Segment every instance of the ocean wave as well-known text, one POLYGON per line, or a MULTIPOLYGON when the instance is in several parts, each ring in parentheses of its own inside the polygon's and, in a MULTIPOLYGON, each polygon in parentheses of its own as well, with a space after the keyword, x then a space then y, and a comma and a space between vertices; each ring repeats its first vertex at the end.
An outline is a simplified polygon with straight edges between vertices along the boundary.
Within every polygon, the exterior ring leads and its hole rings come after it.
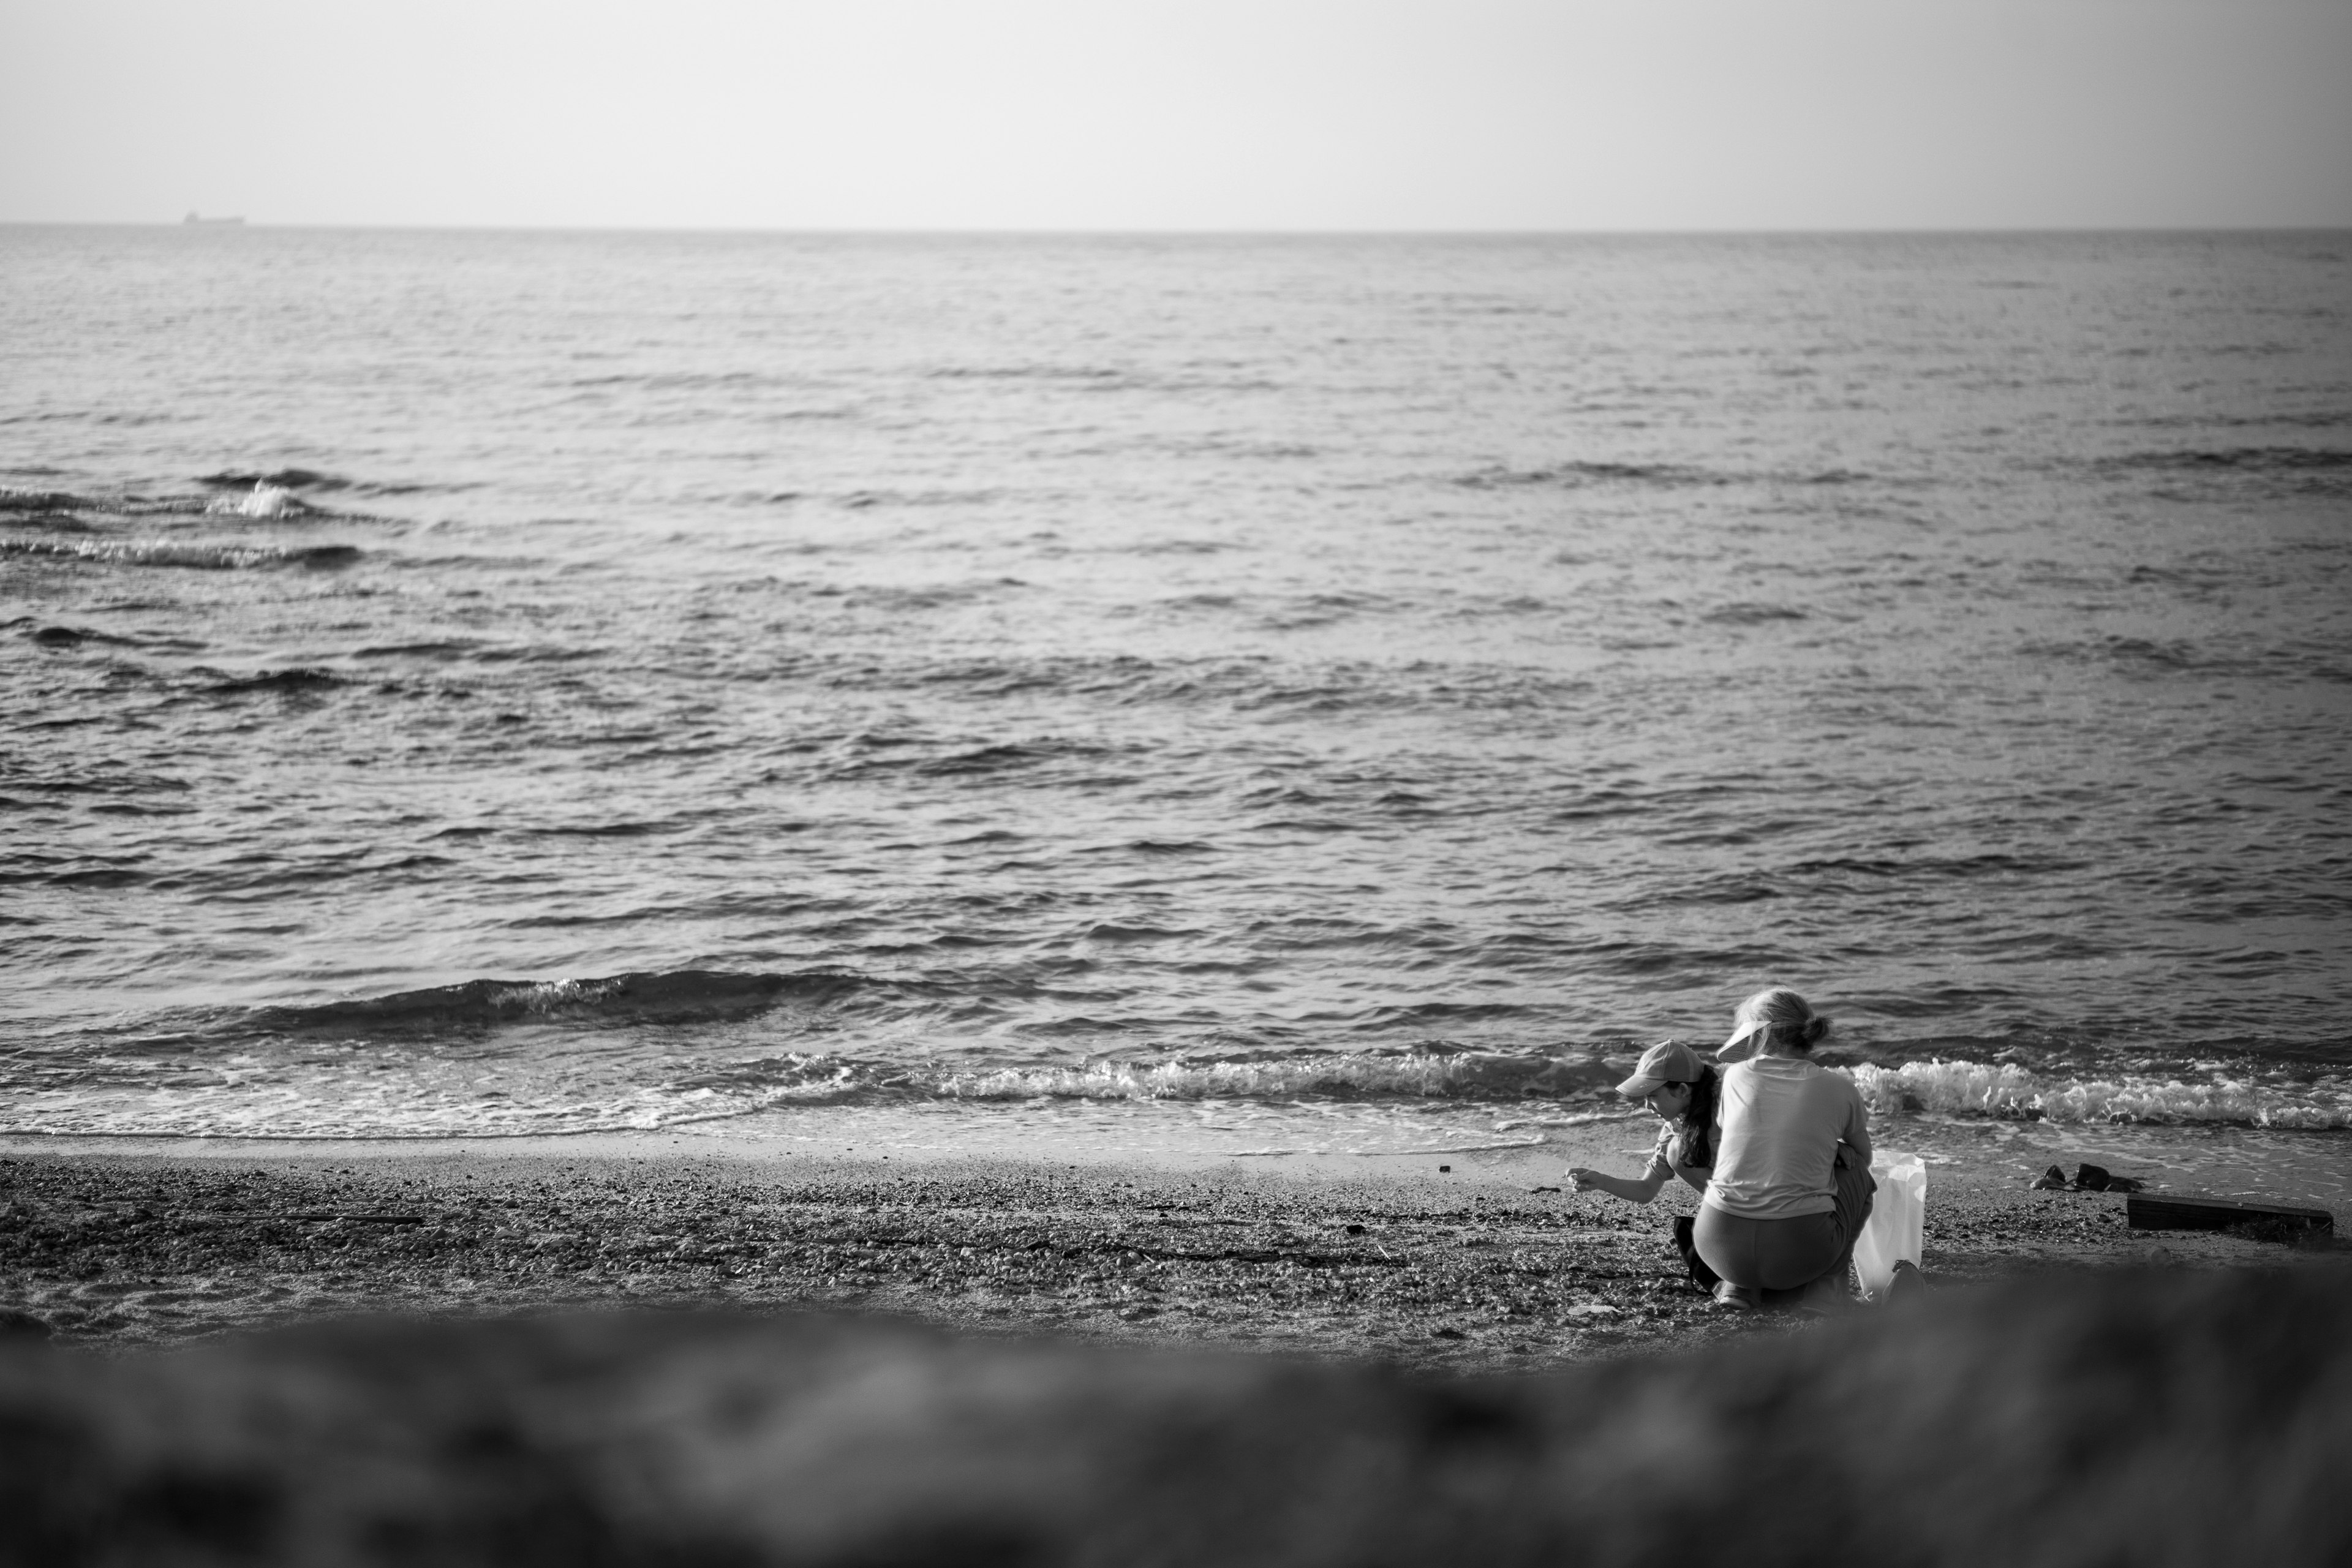
POLYGON ((214 678, 203 689, 212 695, 313 692, 335 689, 352 684, 347 679, 329 670, 307 667, 294 667, 247 676, 238 676, 202 668, 195 673, 214 678))
MULTIPOLYGON (((74 648, 89 642, 103 646, 141 647, 139 639, 110 634, 91 628, 61 625, 49 625, 29 631, 25 635, 37 646, 53 648, 74 648)), ((20 621, 9 623, 10 630, 20 625, 20 621)))
MULTIPOLYGON (((284 1056, 261 1040, 219 1055, 191 1057, 188 1036, 177 1033, 93 1057, 76 1051, 46 1072, 24 1070, 0 1100, 0 1135, 173 1136, 313 1139, 488 1138, 651 1131, 798 1110, 955 1105, 1012 1107, 1054 1102, 1265 1105, 1378 1108, 1433 1101, 1467 1110, 1544 1095, 1607 1100, 1589 1114, 1523 1115, 1491 1130, 1528 1147, 1542 1142, 1542 1129, 1629 1116, 1606 1088, 1623 1069, 1591 1062, 1560 1066, 1543 1057, 1439 1051, 1328 1056, 1259 1061, 1184 1061, 971 1071, 895 1063, 820 1051, 786 1050, 646 1081, 549 1072, 506 1073, 486 1095, 467 1055, 284 1056)), ((610 1017, 620 997, 616 982, 532 985, 482 983, 383 998, 373 1004, 284 1010, 281 1019, 316 1034, 384 1036, 404 1027, 446 1031, 452 1012, 474 1022, 531 1022, 593 1012, 610 1017)), ((709 1019, 708 975, 695 986, 699 1019, 709 1019)), ((681 1022, 671 1007, 655 1009, 636 1021, 681 1022)), ((686 974, 635 978, 685 983, 686 974)))
POLYGON ((1336 1053, 1261 1059, 1144 1062, 1096 1062, 1076 1067, 1028 1067, 941 1074, 925 1087, 941 1098, 975 1101, 1045 1099, 1171 1100, 1400 1097, 1496 1100, 1590 1094, 1605 1090, 1623 1075, 1598 1059, 1564 1059, 1536 1053, 1414 1050, 1391 1053, 1336 1053))
POLYGON ((1029 382, 1087 392, 1121 392, 1135 391, 1241 393, 1275 390, 1279 384, 1257 375, 1203 374, 1203 367, 1147 369, 1135 365, 1041 363, 942 364, 920 373, 928 379, 954 382, 1029 382))
POLYGON ((294 494, 289 488, 263 481, 256 483, 249 493, 236 498, 225 497, 213 500, 205 508, 208 515, 229 515, 257 519, 271 519, 316 515, 315 510, 294 494))
POLYGON ((2139 452, 2090 461, 2090 469, 2105 477, 2135 478, 2143 476, 2160 481, 2217 484, 2273 495, 2333 497, 2352 494, 2352 451, 2336 447, 2286 446, 2248 446, 2139 452))
POLYGON ((149 496, 122 491, 100 496, 70 491, 0 487, 0 514, 17 521, 37 521, 51 527, 72 520, 79 513, 111 518, 204 515, 214 499, 200 495, 149 496))
POLYGON ((71 512, 82 504, 79 498, 68 492, 0 486, 0 515, 8 515, 14 519, 49 518, 71 512))
POLYGON ((453 1086, 425 1089, 386 1074, 375 1081, 257 1081, 231 1075, 209 1083, 175 1082, 163 1090, 145 1086, 63 1086, 16 1092, 0 1103, 0 1135, 17 1137, 106 1138, 230 1138, 258 1141, 417 1141, 450 1138, 495 1139, 655 1131, 740 1116, 755 1108, 719 1102, 714 1095, 677 1095, 653 1089, 626 1089, 593 1104, 509 1095, 488 1100, 453 1086))
POLYGON ((2143 638, 2111 634, 2095 639, 2029 642, 2020 650, 2030 656, 2082 664, 2107 665, 2130 677, 2158 679, 2183 677, 2297 680, 2311 679, 2339 683, 2352 679, 2352 668, 2325 645, 2257 647, 2251 649, 2196 643, 2181 638, 2143 638))
POLYGON ((1700 619, 1714 624, 1742 626, 1808 620, 1811 613, 1798 606, 1754 602, 1734 602, 1703 613, 1700 619))
POLYGON ((2037 1075, 2015 1065, 1936 1059, 1885 1068, 1863 1063, 1850 1072, 1872 1113, 1880 1116, 1925 1113, 2083 1123, 2211 1124, 2298 1130, 2352 1129, 2352 1082, 2333 1079, 2291 1087, 2215 1075, 2203 1082, 2126 1074, 2112 1078, 2063 1078, 2037 1075))
MULTIPOLYGON (((382 1041, 396 1077, 428 1057, 464 1055, 503 1029, 533 1031, 515 1045, 567 1082, 593 1055, 635 1081, 658 1077, 717 1097, 700 1114, 731 1115, 772 1104, 832 1098, 977 1103, 1030 1100, 1567 1102, 1605 1112, 1630 1061, 1594 1047, 1539 1047, 1542 1006, 1479 1000, 1474 991, 1407 1007, 1360 995, 1262 1028, 1211 1028, 1222 1014, 1168 1002, 1161 984, 1117 973, 1153 971, 1175 987, 1224 985, 1217 971, 1333 950, 1429 968, 1522 963, 1445 929, 1336 916, 1259 921, 1239 933, 1239 958, 1209 939, 1213 929, 1135 911, 1097 910, 1055 929, 1055 941, 1087 944, 1069 962, 1003 950, 948 961, 919 942, 902 960, 879 942, 857 951, 906 971, 655 969, 560 978, 486 976, 385 994, 273 1006, 206 1009, 170 1022, 205 1061, 235 1052, 382 1041)), ((2200 1042, 2227 1060, 2150 1058, 2138 1033, 1930 1035, 1937 1019, 2031 1009, 2032 996, 2001 988, 1948 986, 1854 995, 1868 1026, 1844 1061, 1874 1112, 2092 1124, 2116 1122, 2352 1130, 2352 1088, 2328 1053, 2289 1061, 2278 1041, 2200 1042)), ((1622 941, 1579 948, 1586 973, 1638 974, 1756 968, 1761 954, 1622 941)), ((2003 878, 2039 861, 1990 852, 1924 863, 1860 858, 1796 863, 1799 873, 2003 878)), ((276 693, 332 692, 358 677, 300 666, 266 672, 184 670, 247 704, 276 693)), ((44 772, 14 780, 12 795, 188 793, 183 781, 44 772)), ((55 886, 127 885, 152 869, 98 858, 24 868, 55 886)), ((1726 905, 1753 889, 1741 878, 1695 879, 1707 901, 1726 905)), ((1252 809, 1307 811, 1313 802, 1272 783, 1252 809)), ((26 617, 5 625, 62 646, 84 633, 26 617)), ((340 858, 321 876, 374 875, 394 859, 340 858)), ((1198 844, 1150 841, 1128 850, 1198 855, 1198 844)), ((607 834, 668 820, 616 816, 607 834)), ((994 752, 955 756, 1004 764, 994 752)))
MULTIPOLYGON (((881 507, 945 507, 988 504, 1002 499, 1003 491, 983 489, 859 489, 839 493, 829 498, 838 506, 851 510, 866 510, 881 507)), ((868 592, 887 593, 890 590, 876 589, 868 592)))
MULTIPOLYGON (((1391 663, 1370 660, 1293 661, 1258 656, 1145 658, 1126 652, 1099 656, 985 657, 898 659, 828 658, 812 666, 830 690, 929 693, 961 691, 979 700, 1028 694, 1102 701, 1130 709, 1185 708, 1309 720, 1342 713, 1556 712, 1590 707, 1597 688, 1590 678, 1509 665, 1416 660, 1391 663)), ((1225 595, 1217 600, 1222 608, 1244 610, 1263 626, 1299 608, 1324 614, 1302 601, 1278 601, 1260 595, 1225 595)), ((919 609, 957 602, 946 589, 869 601, 877 607, 919 609)), ((977 600, 1002 584, 963 590, 961 599, 977 600)), ((1155 613, 1184 600, 1153 602, 1155 613)))
MULTIPOLYGON (((967 1101, 1444 1100, 1472 1102, 1584 1101, 1598 1108, 1568 1117, 1562 1125, 1632 1115, 1614 1096, 1614 1085, 1631 1069, 1631 1058, 1560 1057, 1543 1053, 1418 1048, 1386 1052, 1320 1053, 1236 1059, 1087 1062, 1083 1065, 881 1070, 830 1058, 794 1057, 778 1062, 782 1076, 761 1085, 793 1095, 875 1093, 967 1101)), ((1941 1115, 2083 1123, 2209 1124, 2298 1130, 2352 1129, 2352 1082, 2277 1087, 2219 1076, 2204 1081, 2132 1075, 2092 1079, 2039 1076, 2013 1065, 1930 1060, 1888 1068, 1864 1064, 1846 1069, 1876 1118, 1941 1115)))
POLYGON ((824 776, 841 779, 894 774, 926 779, 973 778, 1020 773, 1033 769, 1077 766, 1108 768, 1141 752, 1139 747, 1118 748, 1087 742, 1050 737, 1031 740, 969 744, 951 742, 944 745, 898 735, 863 731, 845 737, 824 766, 824 776))
POLYGON ((269 1033, 459 1033, 520 1022, 564 1019, 620 1024, 696 1022, 754 1016, 790 1000, 822 1001, 858 985, 856 978, 833 973, 752 973, 688 970, 663 972, 632 972, 607 977, 536 981, 482 979, 369 998, 259 1009, 248 1016, 249 1026, 269 1033))
MULTIPOLYGON (((1639 1117, 1613 1093, 1633 1059, 1426 1047, 1391 1051, 1307 1053, 1234 1059, 1110 1060, 963 1069, 939 1063, 915 1068, 816 1053, 789 1053, 690 1080, 750 1111, 792 1102, 916 1100, 983 1103, 1045 1100, 1332 1102, 1437 1100, 1503 1106, 1556 1104, 1563 1110, 1507 1125, 1565 1125, 1639 1117)), ((2013 1065, 1933 1060, 1833 1069, 1850 1073, 1875 1120, 1932 1115, 2092 1124, 2212 1125, 2303 1131, 2352 1130, 2352 1083, 2338 1079, 2287 1087, 2216 1076, 2204 1081, 2130 1075, 2104 1079, 2039 1076, 2013 1065)))
POLYGON ((351 481, 338 476, 295 466, 265 471, 228 469, 201 476, 197 482, 216 489, 310 489, 331 491, 350 488, 351 481))
POLYGON ((2094 466, 2105 469, 2283 471, 2296 470, 2352 470, 2352 451, 2341 448, 2273 445, 2148 451, 2095 460, 2094 466))
MULTIPOLYGON (((1013 1107, 1069 1103, 1257 1107, 1319 1117, 1423 1109, 1495 1115, 1491 1131, 1538 1143, 1550 1131, 1647 1119, 1612 1091, 1632 1058, 1440 1049, 963 1068, 792 1048, 643 1079, 548 1060, 484 1093, 470 1053, 421 1055, 383 1037, 577 1017, 642 1023, 708 1022, 765 1010, 784 995, 818 1000, 845 984, 842 976, 726 976, 679 971, 584 983, 476 983, 355 1003, 278 1010, 280 1029, 335 1037, 376 1036, 390 1055, 283 1057, 262 1040, 220 1055, 191 1056, 186 1035, 56 1061, 54 1070, 25 1072, 0 1100, 0 1133, 298 1138, 492 1137, 645 1131, 802 1110, 924 1106, 1013 1107)), ((2095 1079, 2036 1075, 2012 1064, 1934 1060, 1848 1068, 1885 1139, 1902 1120, 1926 1115, 2087 1124, 2125 1123, 2322 1131, 2352 1129, 2352 1085, 2338 1079, 2298 1087, 2132 1077, 2095 1079)))
POLYGON ((1453 482, 1465 488, 1483 489, 1531 487, 1570 488, 1602 485, 1618 485, 1670 488, 1717 487, 1739 482, 1740 477, 1689 465, 1590 460, 1564 462, 1534 468, 1490 468, 1454 477, 1453 482))
POLYGON ((85 562, 103 565, 224 571, 291 568, 333 571, 352 564, 367 553, 358 547, 341 543, 290 547, 221 542, 89 539, 71 542, 0 538, 0 554, 85 562))
POLYGON ((228 471, 204 476, 195 482, 214 492, 232 489, 241 494, 190 493, 143 494, 127 490, 93 494, 64 490, 0 486, 0 519, 56 530, 92 518, 102 520, 187 517, 235 518, 259 521, 381 521, 368 513, 336 510, 305 498, 309 495, 342 491, 373 495, 395 495, 422 490, 468 487, 409 484, 365 484, 299 468, 260 473, 228 471))
MULTIPOLYGON (((366 496, 395 496, 462 491, 479 488, 476 481, 395 481, 359 479, 295 466, 267 470, 226 469, 200 476, 196 482, 214 489, 276 489, 319 494, 343 492, 366 496)), ((322 515, 333 515, 305 502, 307 510, 322 515)))

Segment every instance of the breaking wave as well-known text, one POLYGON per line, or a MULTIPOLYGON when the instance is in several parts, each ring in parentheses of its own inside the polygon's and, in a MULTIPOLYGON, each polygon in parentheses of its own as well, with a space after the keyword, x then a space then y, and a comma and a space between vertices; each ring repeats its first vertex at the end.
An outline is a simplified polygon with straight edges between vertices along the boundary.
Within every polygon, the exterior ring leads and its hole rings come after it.
POLYGON ((943 1074, 929 1087, 945 1098, 982 1100, 1053 1099, 1189 1100, 1218 1099, 1425 1097, 1511 1100, 1534 1096, 1563 1098, 1603 1092, 1624 1075, 1597 1059, 1566 1060, 1533 1054, 1423 1049, 1380 1053, 1337 1053, 1265 1059, 1093 1063, 1073 1068, 1028 1068, 943 1074))
MULTIPOLYGON (((903 1087, 947 1098, 975 1100, 1051 1099, 1169 1100, 1421 1098, 1507 1103, 1529 1100, 1597 1101, 1599 1117, 1621 1111, 1612 1087, 1633 1068, 1631 1058, 1554 1058, 1543 1054, 1423 1049, 1241 1060, 1091 1063, 1072 1068, 1023 1068, 906 1079, 903 1087)), ((2012 1065, 1933 1060, 1885 1067, 1863 1064, 1849 1070, 1875 1118, 1935 1115, 2093 1123, 2214 1124, 2291 1130, 2352 1129, 2352 1080, 2329 1078, 2309 1085, 2270 1085, 2218 1076, 2202 1080, 2133 1076, 2089 1079, 2038 1076, 2012 1065)))
POLYGON ((82 562, 104 565, 225 571, 283 568, 332 570, 352 564, 366 553, 357 546, 337 544, 288 547, 222 542, 83 539, 68 542, 0 538, 0 554, 82 562))
MULTIPOLYGON (((1471 1047, 1437 1040, 1376 1049, 1255 1048, 972 1063, 968 1048, 913 1056, 947 988, 837 972, 744 973, 688 969, 541 981, 488 978, 343 1001, 154 1016, 141 1029, 20 1052, 14 1088, 0 1099, 0 1134, 398 1139, 631 1131, 834 1107, 1125 1105, 1317 1115, 1468 1113, 1506 1132, 1644 1117, 1614 1091, 1635 1060, 1631 1052, 1471 1047), (481 1073, 496 1060, 499 1091, 481 1093, 481 1073)), ((2257 1074, 2211 1062, 2089 1078, 2014 1063, 1937 1058, 1833 1068, 1851 1076, 1881 1129, 1919 1117, 2090 1124, 2157 1124, 2325 1131, 2352 1128, 2352 1076, 2257 1074)))
POLYGON ((2326 1077, 2308 1085, 2268 1085, 2215 1073, 2203 1081, 2129 1075, 2090 1079, 2038 1076, 2014 1065, 1936 1060, 1885 1068, 1866 1064, 1852 1068, 1852 1076, 1874 1117, 1924 1113, 2078 1123, 2213 1124, 2294 1130, 2352 1129, 2352 1079, 2326 1077))
POLYGON ((95 494, 0 485, 0 519, 53 527, 89 519, 106 521, 163 517, 214 517, 267 521, 350 521, 371 522, 383 521, 367 513, 337 510, 306 498, 310 495, 341 491, 374 495, 396 495, 431 489, 464 488, 399 484, 363 484, 305 469, 290 468, 264 473, 222 472, 200 478, 205 492, 145 494, 127 490, 95 494))
POLYGON ((225 497, 210 502, 205 509, 207 514, 264 519, 314 515, 315 510, 297 497, 289 488, 259 480, 250 492, 241 497, 225 497))
MULTIPOLYGON (((153 1020, 183 1068, 248 1053, 360 1047, 396 1052, 404 1063, 464 1058, 506 1028, 556 1026, 573 1036, 611 1038, 629 1060, 631 1031, 678 1026, 661 1072, 629 1069, 626 1082, 575 1080, 553 1096, 588 1126, 607 1126, 614 1096, 650 1095, 667 1116, 691 1100, 696 1118, 728 1117, 794 1103, 1095 1101, 1435 1102, 1625 1114, 1614 1089, 1636 1060, 1629 1050, 1460 1045, 1439 1037, 1373 1048, 1255 1047, 1055 1055, 1057 1059, 973 1062, 968 1043, 916 1056, 905 1048, 974 999, 965 986, 825 969, 779 973, 680 969, 547 980, 486 978, 375 996, 153 1020)), ((2284 1130, 2352 1129, 2352 1076, 2196 1061, 2165 1072, 2147 1061, 2107 1076, 2074 1076, 2061 1065, 1941 1058, 1842 1065, 1878 1120, 1919 1116, 2094 1123, 2221 1125, 2284 1130)), ((570 1074, 567 1046, 547 1062, 551 1086, 570 1074)))

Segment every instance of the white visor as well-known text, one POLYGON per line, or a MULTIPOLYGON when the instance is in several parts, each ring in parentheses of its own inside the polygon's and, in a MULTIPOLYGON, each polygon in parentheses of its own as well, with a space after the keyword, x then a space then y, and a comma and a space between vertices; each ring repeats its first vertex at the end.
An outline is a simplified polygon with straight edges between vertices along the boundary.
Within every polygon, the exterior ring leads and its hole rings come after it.
POLYGON ((1756 1021, 1740 1026, 1724 1042, 1716 1054, 1718 1060, 1728 1062, 1740 1060, 1753 1054, 1757 1048, 1756 1037, 1769 1031, 1769 1021, 1756 1021))

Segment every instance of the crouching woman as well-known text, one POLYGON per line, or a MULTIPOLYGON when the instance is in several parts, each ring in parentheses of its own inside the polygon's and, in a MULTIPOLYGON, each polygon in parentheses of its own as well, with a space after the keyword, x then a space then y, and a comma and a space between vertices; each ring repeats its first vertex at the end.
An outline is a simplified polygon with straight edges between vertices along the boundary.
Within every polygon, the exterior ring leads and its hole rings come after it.
POLYGON ((1871 1147, 1865 1110, 1853 1082, 1807 1059, 1830 1026, 1794 991, 1774 987, 1749 997, 1736 1013, 1734 1032, 1717 1055, 1735 1063, 1722 1073, 1719 1142, 1693 1235, 1699 1257, 1722 1279, 1714 1294, 1719 1305, 1752 1309, 1767 1292, 1802 1292, 1798 1304, 1825 1310, 1843 1303, 1846 1266, 1872 1204, 1871 1147))
MULTIPOLYGON (((1637 1204, 1650 1204, 1665 1185, 1677 1178, 1696 1193, 1706 1192, 1720 1132, 1718 1119, 1720 1074, 1688 1047, 1669 1040, 1649 1048, 1641 1058, 1633 1075, 1617 1086, 1617 1093, 1644 1104, 1662 1122, 1645 1169, 1638 1178, 1616 1177, 1585 1167, 1570 1167, 1568 1174, 1577 1193, 1601 1192, 1637 1204)), ((1674 1223, 1675 1244, 1697 1285, 1713 1291, 1719 1280, 1695 1254, 1692 1218, 1681 1215, 1674 1223)))

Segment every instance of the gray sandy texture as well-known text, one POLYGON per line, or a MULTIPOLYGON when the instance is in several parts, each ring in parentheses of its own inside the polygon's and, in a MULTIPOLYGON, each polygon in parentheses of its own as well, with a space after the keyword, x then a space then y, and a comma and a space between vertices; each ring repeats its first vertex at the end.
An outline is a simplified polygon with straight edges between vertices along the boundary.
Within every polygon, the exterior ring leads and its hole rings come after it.
MULTIPOLYGON (((1455 1182, 1428 1174, 1356 1177, 956 1161, 908 1166, 871 1162, 458 1153, 364 1159, 315 1151, 245 1158, 73 1155, 0 1157, 0 1304, 71 1341, 122 1345, 184 1340, 260 1324, 353 1312, 503 1313, 563 1307, 696 1306, 854 1309, 964 1330, 1149 1342, 1248 1345, 1303 1355, 1468 1370, 1538 1367, 1810 1324, 1793 1314, 1726 1315, 1691 1284, 1667 1237, 1683 1194, 1648 1208, 1499 1180, 1455 1182)), ((2241 1237, 2130 1233, 2120 1198, 1948 1182, 1930 1194, 1925 1271, 1936 1286, 2051 1268, 2284 1262, 2301 1256, 2241 1237)))

